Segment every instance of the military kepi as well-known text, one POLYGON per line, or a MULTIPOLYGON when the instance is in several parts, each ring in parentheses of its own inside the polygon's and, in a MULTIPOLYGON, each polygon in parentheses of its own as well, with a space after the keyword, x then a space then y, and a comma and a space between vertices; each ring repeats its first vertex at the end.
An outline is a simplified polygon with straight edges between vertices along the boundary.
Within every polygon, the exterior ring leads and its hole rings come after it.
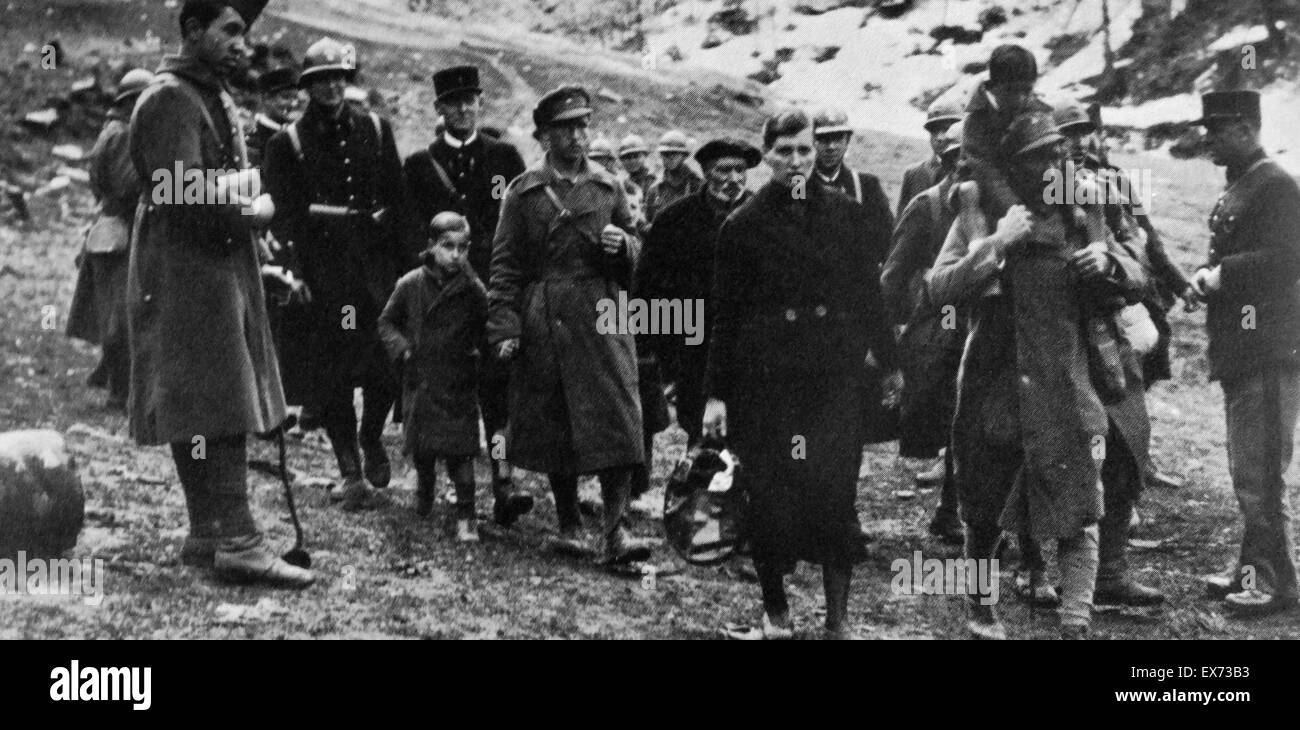
POLYGON ((1213 122, 1236 119, 1244 119, 1258 124, 1261 120, 1260 97, 1258 91, 1247 90, 1209 92, 1202 96, 1202 117, 1192 124, 1205 126, 1213 122))
POLYGON ((477 67, 471 66, 457 66, 438 71, 432 76, 437 100, 442 101, 453 95, 470 92, 475 93, 481 93, 479 74, 477 67))
POLYGON ((533 112, 533 121, 536 128, 541 129, 568 121, 588 116, 593 113, 588 92, 578 85, 564 85, 545 94, 538 103, 533 112))

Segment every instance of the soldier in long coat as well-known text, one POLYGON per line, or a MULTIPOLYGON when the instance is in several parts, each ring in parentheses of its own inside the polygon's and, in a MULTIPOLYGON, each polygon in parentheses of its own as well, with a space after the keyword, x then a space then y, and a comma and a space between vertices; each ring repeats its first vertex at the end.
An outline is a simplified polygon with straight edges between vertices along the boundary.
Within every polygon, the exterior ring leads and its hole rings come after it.
MULTIPOLYGON (((708 355, 709 403, 706 407, 705 430, 723 432, 743 466, 738 483, 750 500, 745 526, 762 592, 765 637, 789 636, 791 621, 783 579, 802 560, 822 565, 827 607, 826 628, 835 635, 847 631, 847 606, 852 566, 867 556, 855 505, 864 436, 863 402, 870 392, 866 362, 870 352, 886 372, 895 372, 894 341, 880 300, 876 264, 870 253, 874 242, 889 235, 851 199, 813 184, 796 194, 797 177, 812 174, 814 153, 811 119, 798 109, 778 113, 764 124, 765 157, 773 169, 773 179, 726 219, 719 233, 712 299, 713 328, 708 355)), ((900 385, 894 375, 890 390, 900 385)))
POLYGON ((604 333, 597 328, 598 313, 628 289, 640 246, 626 196, 616 178, 586 160, 587 121, 592 112, 589 94, 579 86, 563 86, 542 97, 534 111, 535 133, 547 151, 543 161, 515 179, 506 193, 493 246, 488 334, 500 357, 516 359, 511 375, 507 458, 516 466, 546 473, 555 497, 561 535, 557 547, 582 550, 577 494, 577 475, 594 472, 599 476, 604 507, 604 536, 607 561, 618 564, 647 558, 650 546, 630 536, 625 527, 631 469, 644 461, 634 334, 620 327, 604 333))
POLYGON ((90 154, 90 186, 100 205, 100 212, 89 233, 80 261, 80 269, 69 316, 67 331, 69 335, 102 346, 102 357, 89 382, 93 386, 107 387, 109 408, 125 409, 130 382, 130 360, 125 297, 131 226, 142 187, 131 160, 129 146, 129 117, 136 101, 154 76, 146 69, 133 69, 123 76, 114 104, 90 154))
MULTIPOLYGON (((960 122, 938 136, 947 149, 941 149, 945 175, 936 185, 918 192, 904 210, 895 229, 890 254, 882 268, 881 285, 886 308, 891 314, 891 322, 904 328, 898 340, 905 385, 900 406, 899 431, 899 454, 909 458, 934 458, 942 449, 944 456, 939 475, 942 480, 939 503, 928 531, 950 544, 961 544, 965 536, 958 515, 958 501, 949 442, 956 397, 956 379, 966 332, 965 321, 954 306, 942 311, 931 306, 924 298, 924 278, 937 257, 956 214, 946 199, 955 180, 954 169, 960 150, 960 122)), ((917 482, 927 481, 929 475, 918 475, 917 482)))
POLYGON ((1202 98, 1203 116, 1198 123, 1207 127, 1207 146, 1213 163, 1226 167, 1227 186, 1210 215, 1211 240, 1208 257, 1193 276, 1193 287, 1207 302, 1208 355, 1211 379, 1219 380, 1224 391, 1230 476, 1245 523, 1238 563, 1232 573, 1207 580, 1209 594, 1223 599, 1233 615, 1256 616, 1288 610, 1300 603, 1284 476, 1292 457, 1295 425, 1300 404, 1300 224, 1300 189, 1292 176, 1265 154, 1259 142, 1261 119, 1259 94, 1252 91, 1209 92, 1202 98))
POLYGON ((401 386, 381 344, 376 322, 399 277, 417 263, 408 246, 402 221, 406 206, 401 164, 390 125, 377 115, 356 113, 343 99, 343 88, 355 69, 354 51, 326 37, 307 50, 300 81, 311 99, 302 117, 275 134, 267 144, 264 169, 268 188, 277 208, 272 233, 292 251, 294 276, 305 281, 310 295, 309 361, 315 378, 307 402, 317 410, 335 453, 343 483, 334 493, 346 511, 375 506, 379 501, 367 486, 386 487, 392 472, 381 438, 384 426, 401 386), (357 386, 364 392, 359 438, 352 393, 357 386))
POLYGON ((190 534, 181 558, 188 563, 214 565, 222 577, 301 587, 313 582, 312 573, 281 561, 264 545, 247 498, 246 434, 269 432, 283 423, 285 411, 260 278, 258 254, 251 227, 257 216, 244 215, 244 203, 223 203, 206 184, 201 192, 204 204, 171 199, 166 179, 178 169, 200 173, 247 167, 243 134, 225 80, 245 51, 244 33, 264 5, 264 0, 187 0, 180 12, 183 41, 180 55, 165 57, 158 72, 160 79, 140 96, 129 130, 131 158, 145 192, 136 213, 127 285, 128 322, 133 363, 129 413, 131 434, 141 445, 170 444, 189 511, 190 534))
MULTIPOLYGON (((971 330, 962 362, 952 447, 966 535, 966 558, 992 560, 1003 529, 1038 541, 1057 540, 1062 579, 1061 619, 1064 638, 1086 637, 1097 570, 1098 521, 1102 515, 1101 463, 1111 424, 1103 401, 1123 398, 1124 369, 1136 362, 1120 349, 1113 315, 1127 300, 1135 301, 1146 281, 1142 267, 1108 235, 1099 208, 1090 219, 1062 206, 1042 204, 1044 172, 1061 163, 1061 138, 1049 114, 1026 114, 1012 123, 1001 151, 1020 199, 1034 201, 1034 212, 1014 205, 993 231, 983 214, 977 184, 959 185, 959 217, 925 283, 932 305, 968 306, 971 330)), ((1002 638, 1006 634, 986 596, 971 595, 971 632, 983 638, 1002 638)))
MULTIPOLYGON (((506 186, 526 168, 516 147, 485 134, 479 127, 483 92, 477 67, 459 66, 438 71, 433 78, 436 95, 435 107, 445 122, 445 131, 430 144, 407 158, 404 165, 410 213, 407 223, 415 227, 418 241, 427 237, 427 226, 436 214, 448 211, 463 214, 469 222, 471 239, 469 263, 480 281, 489 281, 493 239, 506 186)), ((509 365, 486 354, 480 365, 479 397, 484 427, 489 443, 496 444, 507 424, 509 383, 509 365)), ((488 450, 493 475, 494 513, 497 523, 507 526, 531 508, 533 498, 515 488, 507 462, 497 458, 488 450)))

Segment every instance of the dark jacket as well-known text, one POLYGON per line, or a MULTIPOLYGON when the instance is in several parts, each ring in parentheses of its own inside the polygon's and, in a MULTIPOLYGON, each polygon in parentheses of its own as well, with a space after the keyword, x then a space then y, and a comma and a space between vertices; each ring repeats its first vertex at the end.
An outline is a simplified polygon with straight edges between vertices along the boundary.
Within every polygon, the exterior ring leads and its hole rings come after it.
POLYGON ((897 210, 897 217, 901 218, 908 205, 916 195, 938 183, 942 173, 940 160, 933 155, 925 160, 916 163, 906 169, 904 173, 897 210))
POLYGON ((830 181, 825 180, 817 171, 812 176, 815 183, 843 193, 865 210, 869 228, 875 231, 886 231, 883 237, 873 236, 865 240, 872 246, 869 252, 873 264, 879 269, 889 252, 889 232, 893 231, 894 219, 889 202, 878 178, 867 173, 856 171, 842 163, 840 167, 830 181))
POLYGON ((665 170, 661 178, 651 184, 645 192, 644 213, 647 222, 653 223, 657 214, 674 202, 697 192, 703 187, 703 180, 695 171, 683 164, 674 175, 665 170))
POLYGON ((473 455, 479 451, 478 370, 486 349, 487 294, 485 288, 468 266, 451 275, 433 271, 427 264, 409 272, 400 279, 379 320, 378 327, 389 357, 400 363, 409 351, 411 358, 405 361, 402 405, 405 453, 417 455, 473 455))
POLYGON ((878 278, 871 255, 889 235, 888 229, 879 228, 864 208, 841 195, 810 185, 801 219, 791 213, 790 191, 769 183, 725 221, 718 237, 712 301, 712 339, 709 350, 708 376, 711 394, 723 400, 743 397, 751 384, 767 384, 780 379, 862 371, 869 350, 887 372, 896 368, 895 344, 881 303, 878 278))
POLYGON ((1300 363, 1300 187, 1278 164, 1261 153, 1239 169, 1228 168, 1228 185, 1210 216, 1211 242, 1205 267, 1221 266, 1221 289, 1207 299, 1206 323, 1209 337, 1208 354, 1211 378, 1227 380, 1252 375, 1274 362, 1300 363))
POLYGON ((168 56, 159 71, 171 73, 142 93, 133 113, 130 130, 131 158, 145 191, 136 216, 127 288, 132 364, 129 413, 131 434, 141 444, 189 443, 196 434, 208 438, 272 430, 283 421, 285 408, 260 277, 258 255, 249 222, 236 205, 156 204, 151 189, 154 170, 172 170, 178 161, 187 170, 240 169, 248 164, 237 120, 226 115, 234 107, 221 81, 204 66, 182 57, 168 56), (179 85, 188 83, 205 105, 201 107, 179 85), (213 120, 214 130, 203 116, 204 107, 213 120))
POLYGON ((265 184, 277 207, 271 231, 290 252, 284 261, 309 286, 313 300, 308 307, 312 331, 310 360, 317 375, 316 387, 322 391, 360 384, 379 343, 376 323, 399 275, 414 267, 416 260, 406 248, 401 220, 405 209, 405 191, 400 163, 389 124, 376 116, 356 113, 346 104, 336 120, 312 103, 298 121, 273 135, 267 145, 264 168, 265 184), (313 203, 352 212, 336 216, 310 210, 313 203), (302 149, 301 159, 291 142, 290 127, 296 128, 302 149), (372 216, 383 210, 381 223, 372 216))
MULTIPOLYGON (((981 82, 972 95, 964 119, 960 161, 958 165, 959 179, 976 181, 981 193, 981 206, 990 220, 996 223, 1011 206, 1022 202, 1008 183, 1001 146, 1002 139, 1016 115, 995 106, 985 82, 981 82)), ((1051 113, 1051 107, 1034 97, 1019 113, 1032 112, 1051 113)))
POLYGON ((480 131, 469 144, 454 149, 442 135, 427 147, 409 156, 404 163, 408 201, 411 211, 407 221, 412 227, 412 244, 417 251, 427 244, 427 225, 438 212, 455 211, 467 217, 471 227, 470 263, 478 277, 485 282, 489 279, 493 239, 506 186, 526 169, 518 150, 511 144, 493 139, 480 131), (455 189, 449 189, 433 165, 436 159, 455 189))
POLYGON ((517 177, 507 190, 493 247, 488 334, 493 345, 510 338, 521 338, 511 373, 507 458, 519 467, 540 472, 574 474, 642 463, 644 459, 635 344, 632 333, 602 333, 596 329, 602 300, 615 301, 630 285, 641 243, 633 236, 622 254, 607 255, 599 244, 601 231, 611 223, 632 234, 636 224, 619 180, 590 162, 573 182, 563 179, 546 160, 517 177), (568 214, 564 217, 545 191, 548 185, 568 214))
POLYGON ((281 130, 283 126, 262 113, 257 113, 252 121, 251 128, 246 135, 250 166, 260 168, 264 166, 265 151, 267 144, 272 136, 281 130))

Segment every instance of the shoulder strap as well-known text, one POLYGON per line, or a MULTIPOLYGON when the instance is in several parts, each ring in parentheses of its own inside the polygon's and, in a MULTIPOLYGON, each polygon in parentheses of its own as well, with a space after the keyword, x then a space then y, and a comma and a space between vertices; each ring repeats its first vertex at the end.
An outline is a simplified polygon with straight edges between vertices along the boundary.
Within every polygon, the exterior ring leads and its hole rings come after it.
POLYGON ((383 137, 382 125, 381 120, 378 114, 374 112, 370 112, 369 115, 374 126, 379 143, 382 145, 383 137))
MULTIPOLYGON (((435 171, 441 182, 454 197, 463 199, 463 195, 454 184, 446 170, 436 159, 430 150, 429 158, 435 171)), ((549 186, 546 186, 547 191, 554 195, 549 186)))
POLYGON ((854 198, 859 205, 864 204, 861 181, 857 172, 851 168, 846 166, 846 170, 853 184, 854 194, 854 198))

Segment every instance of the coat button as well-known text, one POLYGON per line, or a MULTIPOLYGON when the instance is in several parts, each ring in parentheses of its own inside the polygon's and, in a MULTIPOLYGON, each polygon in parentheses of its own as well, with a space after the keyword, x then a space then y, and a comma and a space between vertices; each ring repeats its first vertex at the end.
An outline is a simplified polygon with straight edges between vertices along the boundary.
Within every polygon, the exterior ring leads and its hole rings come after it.
POLYGON ((785 319, 791 322, 796 321, 797 317, 796 311, 792 308, 785 311, 785 319))
POLYGON ((828 310, 825 305, 819 304, 814 310, 815 315, 820 318, 826 316, 828 310))

